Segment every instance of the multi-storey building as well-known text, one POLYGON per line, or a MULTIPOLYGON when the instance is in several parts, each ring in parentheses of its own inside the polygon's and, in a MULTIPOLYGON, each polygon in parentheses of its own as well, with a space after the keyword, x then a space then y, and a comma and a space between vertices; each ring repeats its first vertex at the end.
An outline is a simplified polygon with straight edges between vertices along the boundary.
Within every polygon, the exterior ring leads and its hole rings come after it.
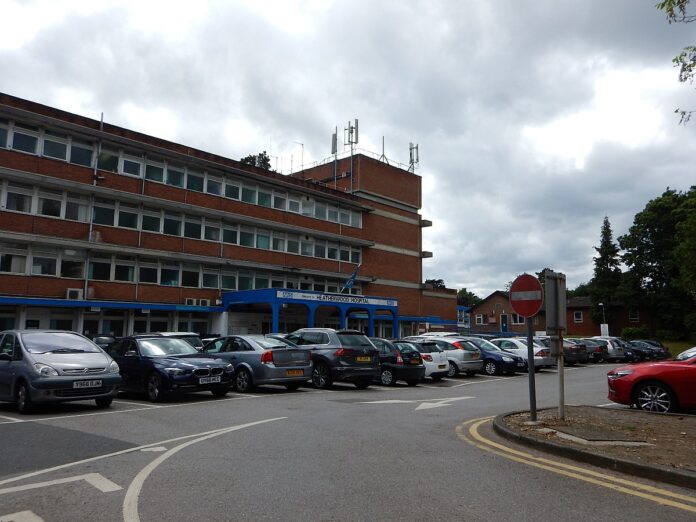
POLYGON ((0 93, 0 327, 71 329, 89 334, 176 330, 209 333, 287 331, 304 325, 351 326, 388 336, 415 332, 426 323, 456 322, 455 292, 422 287, 422 258, 431 255, 422 251, 422 227, 431 224, 421 219, 421 177, 361 154, 327 163, 287 176, 171 142, 0 93), (353 288, 343 289, 352 274, 353 288))

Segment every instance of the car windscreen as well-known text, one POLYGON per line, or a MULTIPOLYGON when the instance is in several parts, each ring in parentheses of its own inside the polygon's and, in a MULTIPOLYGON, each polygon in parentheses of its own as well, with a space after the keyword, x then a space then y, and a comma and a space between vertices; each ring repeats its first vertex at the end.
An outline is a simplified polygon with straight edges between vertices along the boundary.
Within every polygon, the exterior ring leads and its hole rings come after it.
POLYGON ((74 333, 68 332, 32 332, 21 334, 22 341, 26 349, 31 353, 67 353, 100 352, 101 350, 92 342, 74 333))
POLYGON ((503 351, 499 347, 492 343, 484 339, 474 338, 468 338, 467 341, 483 351, 503 351))
POLYGON ((194 347, 183 339, 161 337, 163 338, 157 338, 139 339, 138 342, 142 355, 152 357, 186 355, 199 353, 194 347))
POLYGON ((696 347, 689 349, 681 353, 675 357, 676 360, 681 361, 688 360, 696 357, 696 347))
POLYGON ((265 349, 286 349, 291 347, 291 345, 280 340, 272 338, 265 338, 261 337, 252 339, 261 347, 265 349))
POLYGON ((363 334, 355 333, 357 334, 349 333, 337 333, 338 339, 342 346, 352 346, 369 347, 373 347, 368 338, 363 334))
POLYGON ((396 346, 402 354, 404 354, 419 353, 415 345, 407 344, 408 343, 397 344, 396 346))
POLYGON ((427 342, 422 343, 414 343, 414 345, 420 353, 428 353, 443 352, 435 343, 427 342))

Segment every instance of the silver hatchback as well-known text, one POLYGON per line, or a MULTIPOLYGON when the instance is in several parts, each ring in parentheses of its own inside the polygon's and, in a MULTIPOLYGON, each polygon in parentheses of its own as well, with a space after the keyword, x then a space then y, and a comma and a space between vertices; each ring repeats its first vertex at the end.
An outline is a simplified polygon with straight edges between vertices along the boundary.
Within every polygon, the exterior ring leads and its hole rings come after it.
POLYGON ((97 345, 82 335, 68 331, 44 330, 8 330, 0 333, 0 401, 14 402, 21 413, 27 413, 31 411, 35 403, 95 400, 98 407, 108 407, 117 393, 121 380, 117 363, 97 345))

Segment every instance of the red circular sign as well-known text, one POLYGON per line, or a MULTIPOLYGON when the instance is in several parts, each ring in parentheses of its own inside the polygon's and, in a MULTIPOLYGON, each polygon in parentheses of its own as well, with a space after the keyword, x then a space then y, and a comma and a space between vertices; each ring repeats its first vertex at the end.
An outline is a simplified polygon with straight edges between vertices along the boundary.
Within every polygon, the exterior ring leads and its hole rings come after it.
POLYGON ((512 309, 519 315, 526 318, 535 316, 541 308, 543 303, 543 289, 539 280, 535 277, 528 274, 522 274, 515 279, 510 287, 509 298, 512 309))

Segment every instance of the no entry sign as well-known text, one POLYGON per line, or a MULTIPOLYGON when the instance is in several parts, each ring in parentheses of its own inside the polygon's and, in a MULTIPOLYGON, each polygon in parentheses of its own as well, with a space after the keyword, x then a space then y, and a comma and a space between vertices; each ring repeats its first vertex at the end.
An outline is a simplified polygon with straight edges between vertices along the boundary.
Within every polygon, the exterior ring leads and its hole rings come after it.
POLYGON ((539 280, 535 277, 528 274, 522 274, 515 279, 512 284, 510 289, 509 298, 512 309, 519 315, 526 318, 535 316, 539 311, 543 303, 543 289, 539 280))

